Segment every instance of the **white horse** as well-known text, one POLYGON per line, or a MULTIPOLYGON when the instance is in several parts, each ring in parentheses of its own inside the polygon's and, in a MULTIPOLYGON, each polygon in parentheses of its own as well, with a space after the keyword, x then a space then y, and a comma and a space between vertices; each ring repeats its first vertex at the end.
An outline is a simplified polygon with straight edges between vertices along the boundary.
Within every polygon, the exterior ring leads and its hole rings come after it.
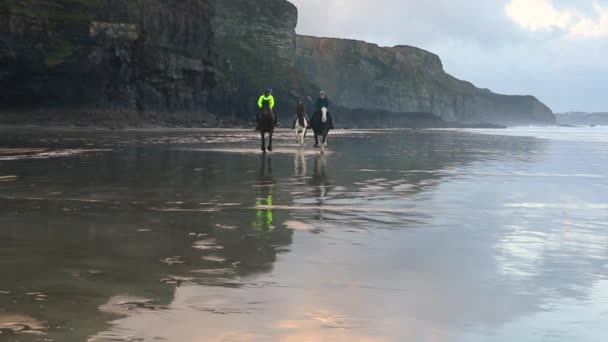
POLYGON ((298 114, 296 120, 295 126, 296 138, 297 143, 302 146, 304 144, 308 128, 310 123, 308 121, 305 115, 303 114, 298 114))

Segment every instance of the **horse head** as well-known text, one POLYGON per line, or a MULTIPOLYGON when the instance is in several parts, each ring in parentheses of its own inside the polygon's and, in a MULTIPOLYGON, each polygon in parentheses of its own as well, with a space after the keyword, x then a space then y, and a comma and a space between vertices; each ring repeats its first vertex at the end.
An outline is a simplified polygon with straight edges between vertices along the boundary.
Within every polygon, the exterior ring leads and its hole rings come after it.
POLYGON ((322 122, 325 123, 327 122, 327 115, 328 109, 325 107, 324 107, 321 109, 322 113, 322 122))

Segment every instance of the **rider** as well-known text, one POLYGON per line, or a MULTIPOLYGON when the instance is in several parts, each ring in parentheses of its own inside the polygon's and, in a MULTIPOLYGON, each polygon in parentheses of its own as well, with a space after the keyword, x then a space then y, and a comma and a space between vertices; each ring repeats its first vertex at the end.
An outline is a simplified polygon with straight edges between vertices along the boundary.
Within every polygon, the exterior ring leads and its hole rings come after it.
POLYGON ((300 98, 297 105, 296 106, 296 115, 294 119, 293 125, 293 129, 295 129, 298 118, 299 115, 303 115, 305 119, 308 124, 310 123, 310 121, 306 113, 306 107, 303 101, 304 100, 300 98))
POLYGON ((325 91, 321 90, 320 93, 319 97, 316 102, 315 107, 315 113, 319 113, 321 112, 323 107, 327 108, 328 112, 327 114, 328 116, 328 120, 330 124, 330 129, 334 129, 333 122, 333 120, 329 111, 330 102, 329 101, 326 95, 325 91))
POLYGON ((275 101, 274 97, 272 94, 272 89, 268 88, 259 98, 257 103, 258 107, 258 111, 256 115, 256 126, 259 122, 259 121, 261 110, 265 101, 269 101, 270 107, 270 108, 273 112, 275 120, 275 126, 278 127, 280 126, 278 122, 278 116, 275 112, 274 114, 275 101))

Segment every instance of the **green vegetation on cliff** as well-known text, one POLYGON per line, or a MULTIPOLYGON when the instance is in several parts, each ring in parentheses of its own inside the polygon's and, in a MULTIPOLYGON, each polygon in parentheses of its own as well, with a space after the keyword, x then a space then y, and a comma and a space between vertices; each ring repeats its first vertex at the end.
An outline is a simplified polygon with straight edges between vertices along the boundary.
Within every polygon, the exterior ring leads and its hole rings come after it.
POLYGON ((60 64, 66 61, 75 51, 75 47, 72 42, 65 39, 60 39, 54 46, 50 47, 44 52, 45 56, 45 64, 48 66, 55 66, 60 64))
POLYGON ((2 0, 6 3, 0 6, 0 10, 4 10, 11 13, 28 17, 70 21, 80 21, 93 19, 95 15, 106 2, 105 0, 2 0))

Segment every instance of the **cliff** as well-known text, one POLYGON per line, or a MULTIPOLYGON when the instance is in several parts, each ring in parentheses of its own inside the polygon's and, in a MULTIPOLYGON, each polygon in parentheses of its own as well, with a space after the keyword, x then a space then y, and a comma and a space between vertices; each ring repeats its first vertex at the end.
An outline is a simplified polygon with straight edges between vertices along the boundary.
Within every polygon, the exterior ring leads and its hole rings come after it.
POLYGON ((332 110, 338 125, 381 125, 383 121, 409 126, 436 122, 435 113, 446 121, 502 123, 551 123, 554 119, 549 109, 532 97, 497 95, 454 78, 444 72, 438 57, 422 50, 410 47, 381 48, 375 45, 354 41, 296 36, 298 9, 285 0, 3 0, 0 4, 0 124, 63 124, 116 126, 165 125, 189 126, 242 124, 254 117, 256 99, 265 88, 273 88, 277 103, 276 111, 285 123, 290 122, 297 99, 316 99, 320 85, 328 90, 334 103, 332 110), (401 118, 397 112, 424 113, 401 118))
POLYGON ((33 0, 4 0, 0 6, 0 105, 3 113, 0 120, 5 123, 49 122, 93 124, 109 124, 119 122, 135 125, 142 121, 181 124, 196 122, 200 124, 213 119, 206 110, 208 92, 216 83, 215 71, 209 62, 214 8, 211 0, 33 0))
POLYGON ((446 73, 438 56, 415 47, 401 46, 386 48, 360 41, 302 36, 297 36, 296 66, 308 77, 327 91, 335 102, 350 108, 381 109, 396 112, 429 112, 437 114, 446 121, 472 123, 482 122, 509 125, 539 123, 549 124, 554 123, 555 119, 550 109, 532 96, 511 96, 495 94, 485 89, 480 89, 468 82, 459 80, 446 73))

